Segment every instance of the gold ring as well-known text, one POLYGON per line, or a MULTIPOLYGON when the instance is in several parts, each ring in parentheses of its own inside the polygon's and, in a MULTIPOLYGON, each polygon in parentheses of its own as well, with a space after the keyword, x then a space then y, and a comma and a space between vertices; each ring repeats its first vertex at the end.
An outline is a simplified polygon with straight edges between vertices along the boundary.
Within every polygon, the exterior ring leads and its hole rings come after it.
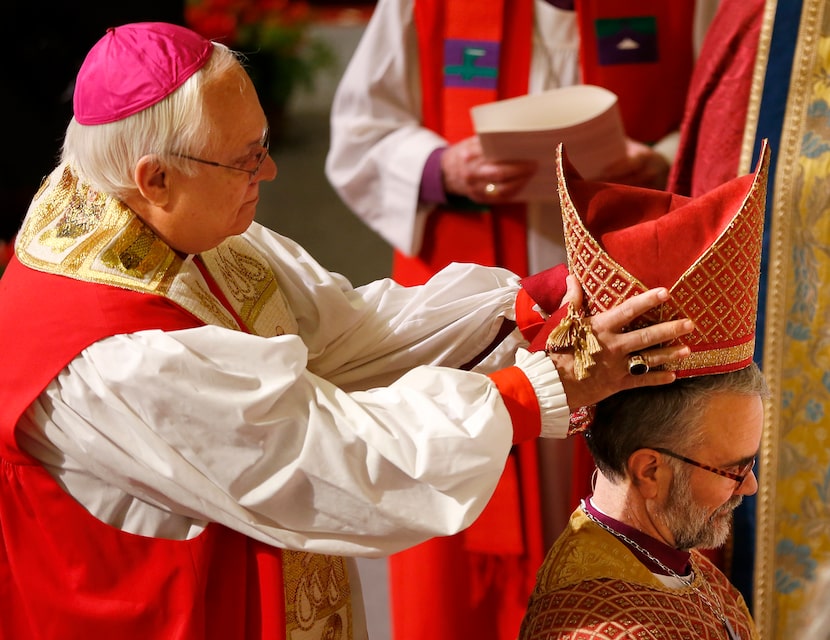
POLYGON ((490 195, 494 195, 496 193, 497 189, 497 188, 496 184, 492 183, 488 183, 485 187, 485 192, 490 195))
POLYGON ((649 366, 645 357, 640 354, 634 354, 628 357, 628 373, 631 375, 637 376, 646 374, 649 370, 649 366))

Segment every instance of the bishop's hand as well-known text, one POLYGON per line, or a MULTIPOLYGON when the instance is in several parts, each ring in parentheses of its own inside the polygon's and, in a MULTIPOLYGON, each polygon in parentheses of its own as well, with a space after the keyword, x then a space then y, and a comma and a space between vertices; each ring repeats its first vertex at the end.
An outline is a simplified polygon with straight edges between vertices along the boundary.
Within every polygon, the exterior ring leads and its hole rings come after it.
MULTIPOLYGON (((661 346, 691 332, 694 328, 692 321, 687 319, 669 321, 630 331, 623 331, 635 318, 669 300, 669 292, 664 288, 656 288, 628 299, 614 308, 587 319, 600 348, 593 356, 594 364, 590 366, 587 376, 579 380, 575 368, 574 350, 564 349, 550 352, 550 356, 556 367, 572 411, 594 404, 616 392, 635 387, 660 385, 673 382, 676 377, 674 372, 657 369, 662 365, 678 362, 690 354, 690 347, 683 345, 661 346), (644 358, 648 370, 643 374, 635 376, 629 368, 631 357, 638 354, 644 358)), ((576 308, 582 308, 582 291, 576 279, 569 275, 567 292, 562 304, 570 303, 576 308)))

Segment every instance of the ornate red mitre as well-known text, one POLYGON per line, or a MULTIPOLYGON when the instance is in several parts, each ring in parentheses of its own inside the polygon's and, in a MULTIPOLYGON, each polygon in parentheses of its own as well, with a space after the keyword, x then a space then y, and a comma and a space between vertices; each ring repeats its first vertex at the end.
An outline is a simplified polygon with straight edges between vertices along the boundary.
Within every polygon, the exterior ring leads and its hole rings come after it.
POLYGON ((570 163, 561 144, 557 151, 557 173, 569 267, 583 287, 586 315, 595 315, 651 288, 665 286, 671 293, 670 301, 634 321, 631 328, 687 317, 695 323, 696 330, 681 339, 693 351, 689 357, 672 366, 679 378, 737 370, 749 365, 753 358, 769 154, 769 148, 765 140, 755 173, 739 177, 694 200, 662 191, 583 180, 570 163))

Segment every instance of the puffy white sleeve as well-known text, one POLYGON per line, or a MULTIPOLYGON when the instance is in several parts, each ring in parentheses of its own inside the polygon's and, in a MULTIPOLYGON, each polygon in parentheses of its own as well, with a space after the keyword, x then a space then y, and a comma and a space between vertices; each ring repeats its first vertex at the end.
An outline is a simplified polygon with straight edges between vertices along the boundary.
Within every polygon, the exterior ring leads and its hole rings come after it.
MULTIPOLYGON (((515 301, 520 285, 518 276, 508 270, 454 262, 423 285, 405 288, 387 277, 355 289, 344 277, 323 268, 298 244, 256 223, 246 232, 246 238, 268 259, 299 327, 299 334, 308 349, 309 368, 315 373, 349 390, 388 385, 414 366, 426 364, 459 368, 472 361, 491 346, 506 321, 515 321, 515 301)), ((507 345, 486 362, 487 370, 511 365, 516 348, 526 344, 516 330, 506 338, 507 345)))
MULTIPOLYGON (((153 330, 106 338, 85 349, 53 381, 29 409, 21 423, 22 446, 42 461, 68 492, 100 519, 134 533, 177 538, 195 535, 207 522, 218 522, 267 543, 290 548, 347 555, 380 555, 394 552, 435 536, 452 534, 471 524, 486 504, 499 478, 514 438, 511 417, 493 381, 482 373, 455 369, 491 343, 504 318, 510 318, 518 284, 508 271, 456 264, 425 286, 406 289, 387 280, 354 290, 345 279, 324 270, 292 242, 256 226, 248 234, 252 242, 268 248, 279 282, 300 325, 300 334, 266 338, 212 326, 169 332, 153 330)), ((539 393, 542 413, 567 413, 567 404, 551 362, 542 354, 531 354, 518 363, 539 393)), ((492 357, 509 361, 517 351, 502 344, 492 357)))
POLYGON ((470 523, 484 507, 497 481, 512 441, 511 421, 494 385, 483 375, 442 368, 421 367, 388 387, 349 393, 306 371, 306 348, 296 335, 267 339, 210 326, 175 332, 150 331, 108 338, 89 347, 57 377, 26 415, 42 425, 44 439, 72 461, 62 478, 76 498, 95 512, 94 481, 73 477, 73 470, 123 491, 124 516, 108 512, 105 517, 145 535, 166 531, 174 536, 198 523, 219 522, 270 544, 319 552, 372 554, 393 552, 433 536, 456 532, 470 523), (157 507, 144 510, 136 501, 157 507))

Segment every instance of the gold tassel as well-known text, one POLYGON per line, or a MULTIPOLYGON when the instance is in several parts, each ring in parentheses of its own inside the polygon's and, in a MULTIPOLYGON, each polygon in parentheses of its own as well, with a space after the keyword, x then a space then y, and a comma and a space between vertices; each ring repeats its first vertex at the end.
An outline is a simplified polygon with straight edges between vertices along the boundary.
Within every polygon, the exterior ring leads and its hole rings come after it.
POLYGON ((601 350, 601 346, 598 341, 587 318, 581 318, 581 328, 584 339, 584 347, 587 352, 591 354, 597 353, 601 350))
POLYGON ((556 327, 551 332, 546 340, 545 351, 548 353, 561 349, 573 347, 578 337, 578 326, 581 320, 580 316, 573 305, 569 301, 568 306, 568 313, 556 327))
POLYGON ((567 348, 573 348, 574 364, 574 375, 577 380, 582 380, 590 376, 590 368, 596 363, 592 355, 601 351, 601 346, 592 330, 589 319, 582 316, 570 302, 568 308, 568 313, 549 335, 546 341, 545 350, 548 354, 555 351, 567 348))

